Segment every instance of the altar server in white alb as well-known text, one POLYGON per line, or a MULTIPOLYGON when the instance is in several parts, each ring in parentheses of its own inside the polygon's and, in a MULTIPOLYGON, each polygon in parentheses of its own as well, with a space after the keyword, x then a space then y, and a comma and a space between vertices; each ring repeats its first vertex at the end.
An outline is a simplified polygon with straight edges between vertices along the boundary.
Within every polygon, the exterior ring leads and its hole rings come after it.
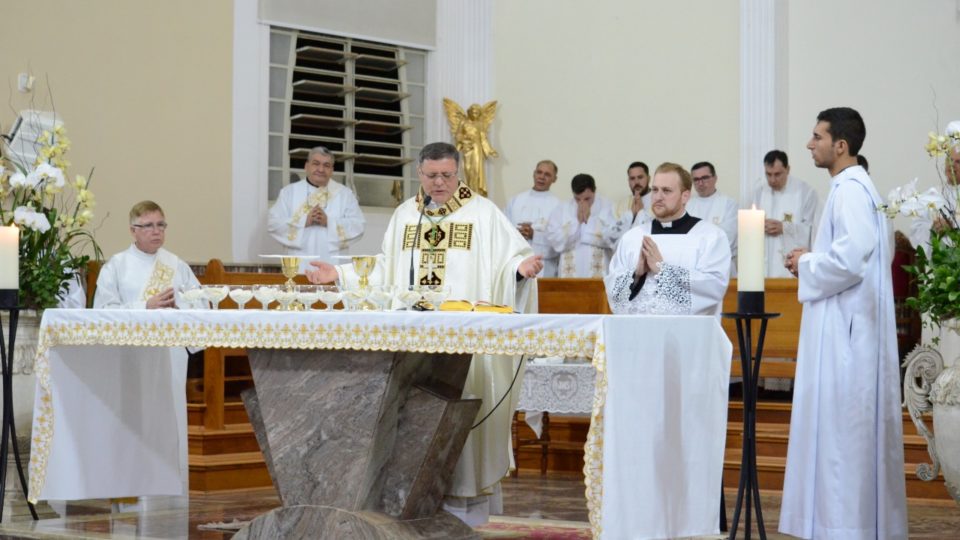
POLYGON ((539 277, 556 277, 559 254, 551 247, 546 236, 547 221, 552 212, 561 202, 557 196, 550 192, 550 188, 556 182, 558 170, 556 164, 550 160, 543 160, 538 163, 533 174, 533 188, 518 194, 509 200, 504 211, 508 219, 517 226, 519 233, 529 242, 535 253, 542 256, 544 268, 539 277))
POLYGON ((728 239, 732 256, 731 265, 731 275, 735 275, 737 247, 737 224, 738 205, 733 199, 719 192, 717 188, 718 177, 714 165, 706 160, 694 164, 690 169, 695 193, 690 199, 686 208, 690 215, 712 223, 723 230, 728 239))
MULTIPOLYGON (((460 156, 455 147, 447 143, 430 143, 420 151, 417 171, 422 186, 418 194, 400 205, 390 220, 370 283, 402 286, 415 285, 449 285, 449 298, 508 305, 521 312, 535 312, 537 303, 535 277, 543 268, 541 256, 536 255, 517 229, 492 202, 473 191, 459 179, 460 156)), ((446 507, 465 520, 485 521, 484 513, 502 513, 498 482, 509 472, 512 417, 520 391, 519 378, 504 403, 476 429, 471 431, 455 470, 446 507)), ((497 402, 508 393, 520 358, 475 354, 464 388, 464 395, 480 396, 484 402, 477 419, 488 414, 497 402)), ((338 282, 345 288, 357 287, 358 278, 351 265, 335 266, 315 260, 306 275, 314 283, 338 282)))
MULTIPOLYGON (((145 309, 176 308, 176 289, 200 284, 187 263, 163 248, 167 223, 163 210, 154 201, 143 201, 131 208, 129 226, 133 243, 128 249, 111 257, 99 272, 94 300, 94 308, 145 309)), ((186 396, 187 350, 182 347, 170 347, 168 364, 153 361, 142 363, 143 375, 132 379, 122 376, 129 371, 123 364, 129 362, 130 358, 120 358, 118 364, 110 359, 103 359, 90 368, 103 370, 103 377, 110 378, 120 376, 124 386, 123 390, 151 402, 173 404, 173 411, 157 409, 147 411, 129 410, 118 413, 132 417, 124 419, 139 426, 151 426, 152 436, 162 437, 166 441, 175 441, 178 449, 176 454, 166 454, 157 447, 152 463, 161 463, 156 470, 140 470, 140 475, 116 480, 116 490, 129 483, 131 491, 118 493, 118 497, 136 495, 135 488, 139 479, 156 476, 180 475, 182 486, 181 499, 171 504, 185 506, 188 484, 186 396), (172 414, 176 423, 166 421, 172 414)), ((160 508, 172 502, 146 498, 141 509, 160 508)), ((124 446, 123 441, 110 441, 112 445, 124 446)))
POLYGON ((866 131, 861 115, 851 108, 832 108, 819 113, 809 148, 816 166, 827 169, 831 176, 830 189, 812 251, 797 249, 789 254, 786 267, 799 278, 797 299, 804 304, 800 333, 795 384, 779 531, 798 537, 821 539, 907 539, 907 527, 899 370, 891 273, 892 237, 884 214, 876 209, 883 202, 867 172, 856 161, 866 131))
POLYGON ((548 239, 553 248, 560 254, 558 277, 572 277, 579 278, 602 277, 609 262, 613 246, 604 233, 613 222, 611 203, 607 199, 597 194, 595 180, 588 174, 578 174, 570 181, 574 197, 557 207, 550 216, 547 228, 548 239))
MULTIPOLYGON (((268 233, 283 246, 286 253, 292 255, 315 256, 324 261, 331 261, 336 256, 347 252, 351 243, 360 238, 364 231, 365 222, 356 197, 350 189, 330 179, 334 171, 334 156, 326 147, 318 146, 311 150, 304 167, 305 179, 286 186, 281 190, 275 203, 268 213, 268 233)), ((307 261, 301 261, 301 270, 307 269, 307 261)))
POLYGON ((628 167, 627 172, 628 188, 631 194, 615 202, 612 210, 613 222, 606 227, 605 236, 610 245, 614 246, 628 229, 637 227, 649 222, 651 218, 650 207, 650 185, 649 168, 644 162, 634 161, 628 167))
POLYGON ((611 310, 617 314, 682 314, 718 315, 728 285, 731 255, 728 240, 723 230, 713 224, 690 215, 685 208, 691 196, 691 176, 682 166, 669 162, 658 166, 652 182, 651 205, 655 220, 627 232, 621 239, 604 280, 611 310))
POLYGON ((772 150, 764 156, 765 179, 759 179, 754 188, 752 201, 756 208, 764 210, 767 217, 765 224, 765 251, 766 257, 765 276, 770 277, 793 277, 784 267, 785 257, 794 249, 800 248, 809 249, 816 221, 819 201, 816 192, 805 182, 789 174, 790 170, 787 153, 779 150, 772 150))

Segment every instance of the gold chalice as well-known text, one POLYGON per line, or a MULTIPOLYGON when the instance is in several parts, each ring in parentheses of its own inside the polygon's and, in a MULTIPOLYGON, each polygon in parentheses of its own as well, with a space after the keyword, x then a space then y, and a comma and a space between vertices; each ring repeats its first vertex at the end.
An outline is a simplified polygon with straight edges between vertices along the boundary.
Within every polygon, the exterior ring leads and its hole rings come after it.
MULTIPOLYGON (((283 256, 281 259, 281 264, 282 274, 288 279, 285 283, 285 289, 288 294, 296 294, 296 288, 294 278, 299 274, 300 258, 296 256, 283 256)), ((298 311, 303 309, 303 305, 294 300, 285 306, 282 303, 277 309, 293 311, 298 311)))
MULTIPOLYGON (((376 265, 376 256, 353 256, 352 259, 353 268, 359 277, 359 289, 364 292, 365 297, 369 287, 369 277, 376 265)), ((371 310, 375 308, 374 304, 368 300, 363 300, 358 307, 363 310, 371 310)))

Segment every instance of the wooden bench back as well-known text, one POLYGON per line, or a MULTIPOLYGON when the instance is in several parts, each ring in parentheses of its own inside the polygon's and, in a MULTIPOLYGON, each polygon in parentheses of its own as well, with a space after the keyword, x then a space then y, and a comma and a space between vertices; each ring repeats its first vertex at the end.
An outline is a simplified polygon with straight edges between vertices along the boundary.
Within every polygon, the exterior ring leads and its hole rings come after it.
POLYGON ((539 278, 538 283, 538 312, 554 314, 611 314, 602 278, 539 278))

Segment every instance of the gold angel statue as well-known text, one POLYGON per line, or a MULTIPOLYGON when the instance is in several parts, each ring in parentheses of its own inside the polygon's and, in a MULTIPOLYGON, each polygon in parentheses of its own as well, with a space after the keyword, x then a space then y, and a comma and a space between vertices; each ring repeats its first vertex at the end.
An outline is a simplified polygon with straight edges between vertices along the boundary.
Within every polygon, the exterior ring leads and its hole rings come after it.
POLYGON ((455 145, 462 155, 463 171, 468 186, 482 195, 487 196, 487 185, 485 176, 484 163, 487 157, 497 157, 499 153, 490 145, 486 133, 494 118, 497 101, 491 101, 481 107, 478 103, 471 105, 466 113, 458 104, 448 98, 444 98, 443 103, 455 145))

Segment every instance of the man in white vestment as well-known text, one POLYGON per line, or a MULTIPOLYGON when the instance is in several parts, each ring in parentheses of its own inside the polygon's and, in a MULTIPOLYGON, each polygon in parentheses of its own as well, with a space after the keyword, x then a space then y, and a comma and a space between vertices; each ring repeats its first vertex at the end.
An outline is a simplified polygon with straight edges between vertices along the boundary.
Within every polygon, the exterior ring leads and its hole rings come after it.
POLYGON ((628 165, 627 173, 628 187, 630 194, 616 202, 613 207, 613 221, 604 232, 606 240, 614 247, 627 230, 649 222, 651 218, 650 207, 650 185, 649 168, 644 162, 634 161, 628 165))
POLYGON ((733 199, 720 193, 716 187, 718 179, 713 163, 704 161, 693 164, 690 171, 695 193, 690 199, 686 207, 687 212, 692 216, 709 222, 721 228, 725 233, 728 239, 732 256, 731 265, 731 275, 735 275, 737 250, 738 205, 733 199))
POLYGON ((812 241, 812 233, 816 224, 818 204, 818 195, 808 184, 797 178, 789 175, 790 168, 787 154, 779 150, 772 150, 764 156, 766 180, 760 179, 754 187, 752 201, 756 208, 764 210, 766 214, 765 231, 766 277, 792 277, 784 266, 784 257, 794 249, 800 248, 809 249, 812 241))
MULTIPOLYGON (((450 287, 449 298, 508 305, 521 312, 536 312, 536 276, 543 268, 541 256, 536 255, 517 229, 495 205, 466 186, 459 178, 460 157, 455 147, 447 143, 430 143, 421 150, 418 161, 418 173, 421 184, 420 193, 398 206, 390 220, 370 283, 404 286, 411 285, 441 285, 450 287)), ((446 503, 446 508, 472 525, 486 521, 485 513, 502 513, 498 484, 510 469, 512 415, 519 397, 520 381, 519 377, 508 398, 476 429, 471 431, 456 468, 446 503)), ((464 389, 464 396, 478 396, 484 401, 477 418, 483 418, 507 392, 518 368, 519 358, 475 354, 464 389)), ((358 278, 351 265, 336 266, 315 261, 306 276, 314 283, 338 281, 343 288, 357 287, 358 278)))
POLYGON ((885 215, 876 208, 883 202, 866 171, 855 160, 865 137, 864 121, 856 110, 835 107, 819 113, 809 148, 816 166, 828 169, 832 182, 812 251, 799 248, 789 254, 785 265, 798 279, 798 300, 804 304, 800 333, 795 384, 779 531, 804 539, 907 539, 907 526, 899 369, 891 276, 892 238, 885 215))
MULTIPOLYGON (((313 256, 329 262, 336 256, 347 252, 351 243, 360 238, 364 231, 365 221, 353 192, 348 188, 330 179, 334 171, 334 156, 326 147, 318 146, 311 150, 304 167, 305 180, 286 185, 280 192, 268 216, 268 233, 283 246, 286 253, 293 255, 313 256)), ((302 260, 301 271, 306 270, 308 261, 302 260)))
POLYGON ((708 221, 693 216, 686 211, 692 188, 691 175, 682 166, 667 162, 658 167, 653 178, 651 196, 652 221, 629 231, 621 238, 604 281, 611 309, 615 314, 687 314, 714 315, 719 314, 728 283, 731 257, 728 240, 723 230, 708 221))
POLYGON ((561 202, 559 198, 550 192, 550 187, 556 182, 558 170, 556 164, 550 160, 541 160, 536 166, 533 176, 533 189, 518 194, 509 200, 504 211, 508 219, 517 226, 519 232, 530 244, 534 252, 542 257, 544 267, 539 277, 556 277, 559 255, 550 245, 546 237, 547 221, 552 212, 561 202))
MULTIPOLYGON (((154 201, 142 201, 130 210, 130 232, 134 242, 129 248, 111 257, 99 272, 94 299, 94 309, 159 309, 176 307, 175 290, 189 286, 199 286, 199 282, 187 263, 163 248, 167 223, 162 209, 154 201)), ((170 504, 185 506, 188 485, 186 394, 187 350, 179 347, 170 349, 170 366, 149 366, 161 370, 150 381, 150 391, 168 395, 174 411, 157 409, 154 414, 176 415, 176 432, 168 435, 179 440, 179 463, 170 464, 172 470, 179 470, 183 486, 182 501, 164 501, 160 498, 143 497, 141 510, 158 509, 170 504)), ((124 391, 137 392, 136 388, 130 387, 124 391)))
POLYGON ((575 277, 579 278, 602 277, 610 260, 612 244, 605 233, 613 222, 612 207, 608 200, 596 193, 596 185, 593 177, 587 174, 578 174, 572 178, 571 186, 574 197, 570 200, 559 205, 550 216, 547 228, 547 236, 551 245, 560 255, 558 277, 575 277))

